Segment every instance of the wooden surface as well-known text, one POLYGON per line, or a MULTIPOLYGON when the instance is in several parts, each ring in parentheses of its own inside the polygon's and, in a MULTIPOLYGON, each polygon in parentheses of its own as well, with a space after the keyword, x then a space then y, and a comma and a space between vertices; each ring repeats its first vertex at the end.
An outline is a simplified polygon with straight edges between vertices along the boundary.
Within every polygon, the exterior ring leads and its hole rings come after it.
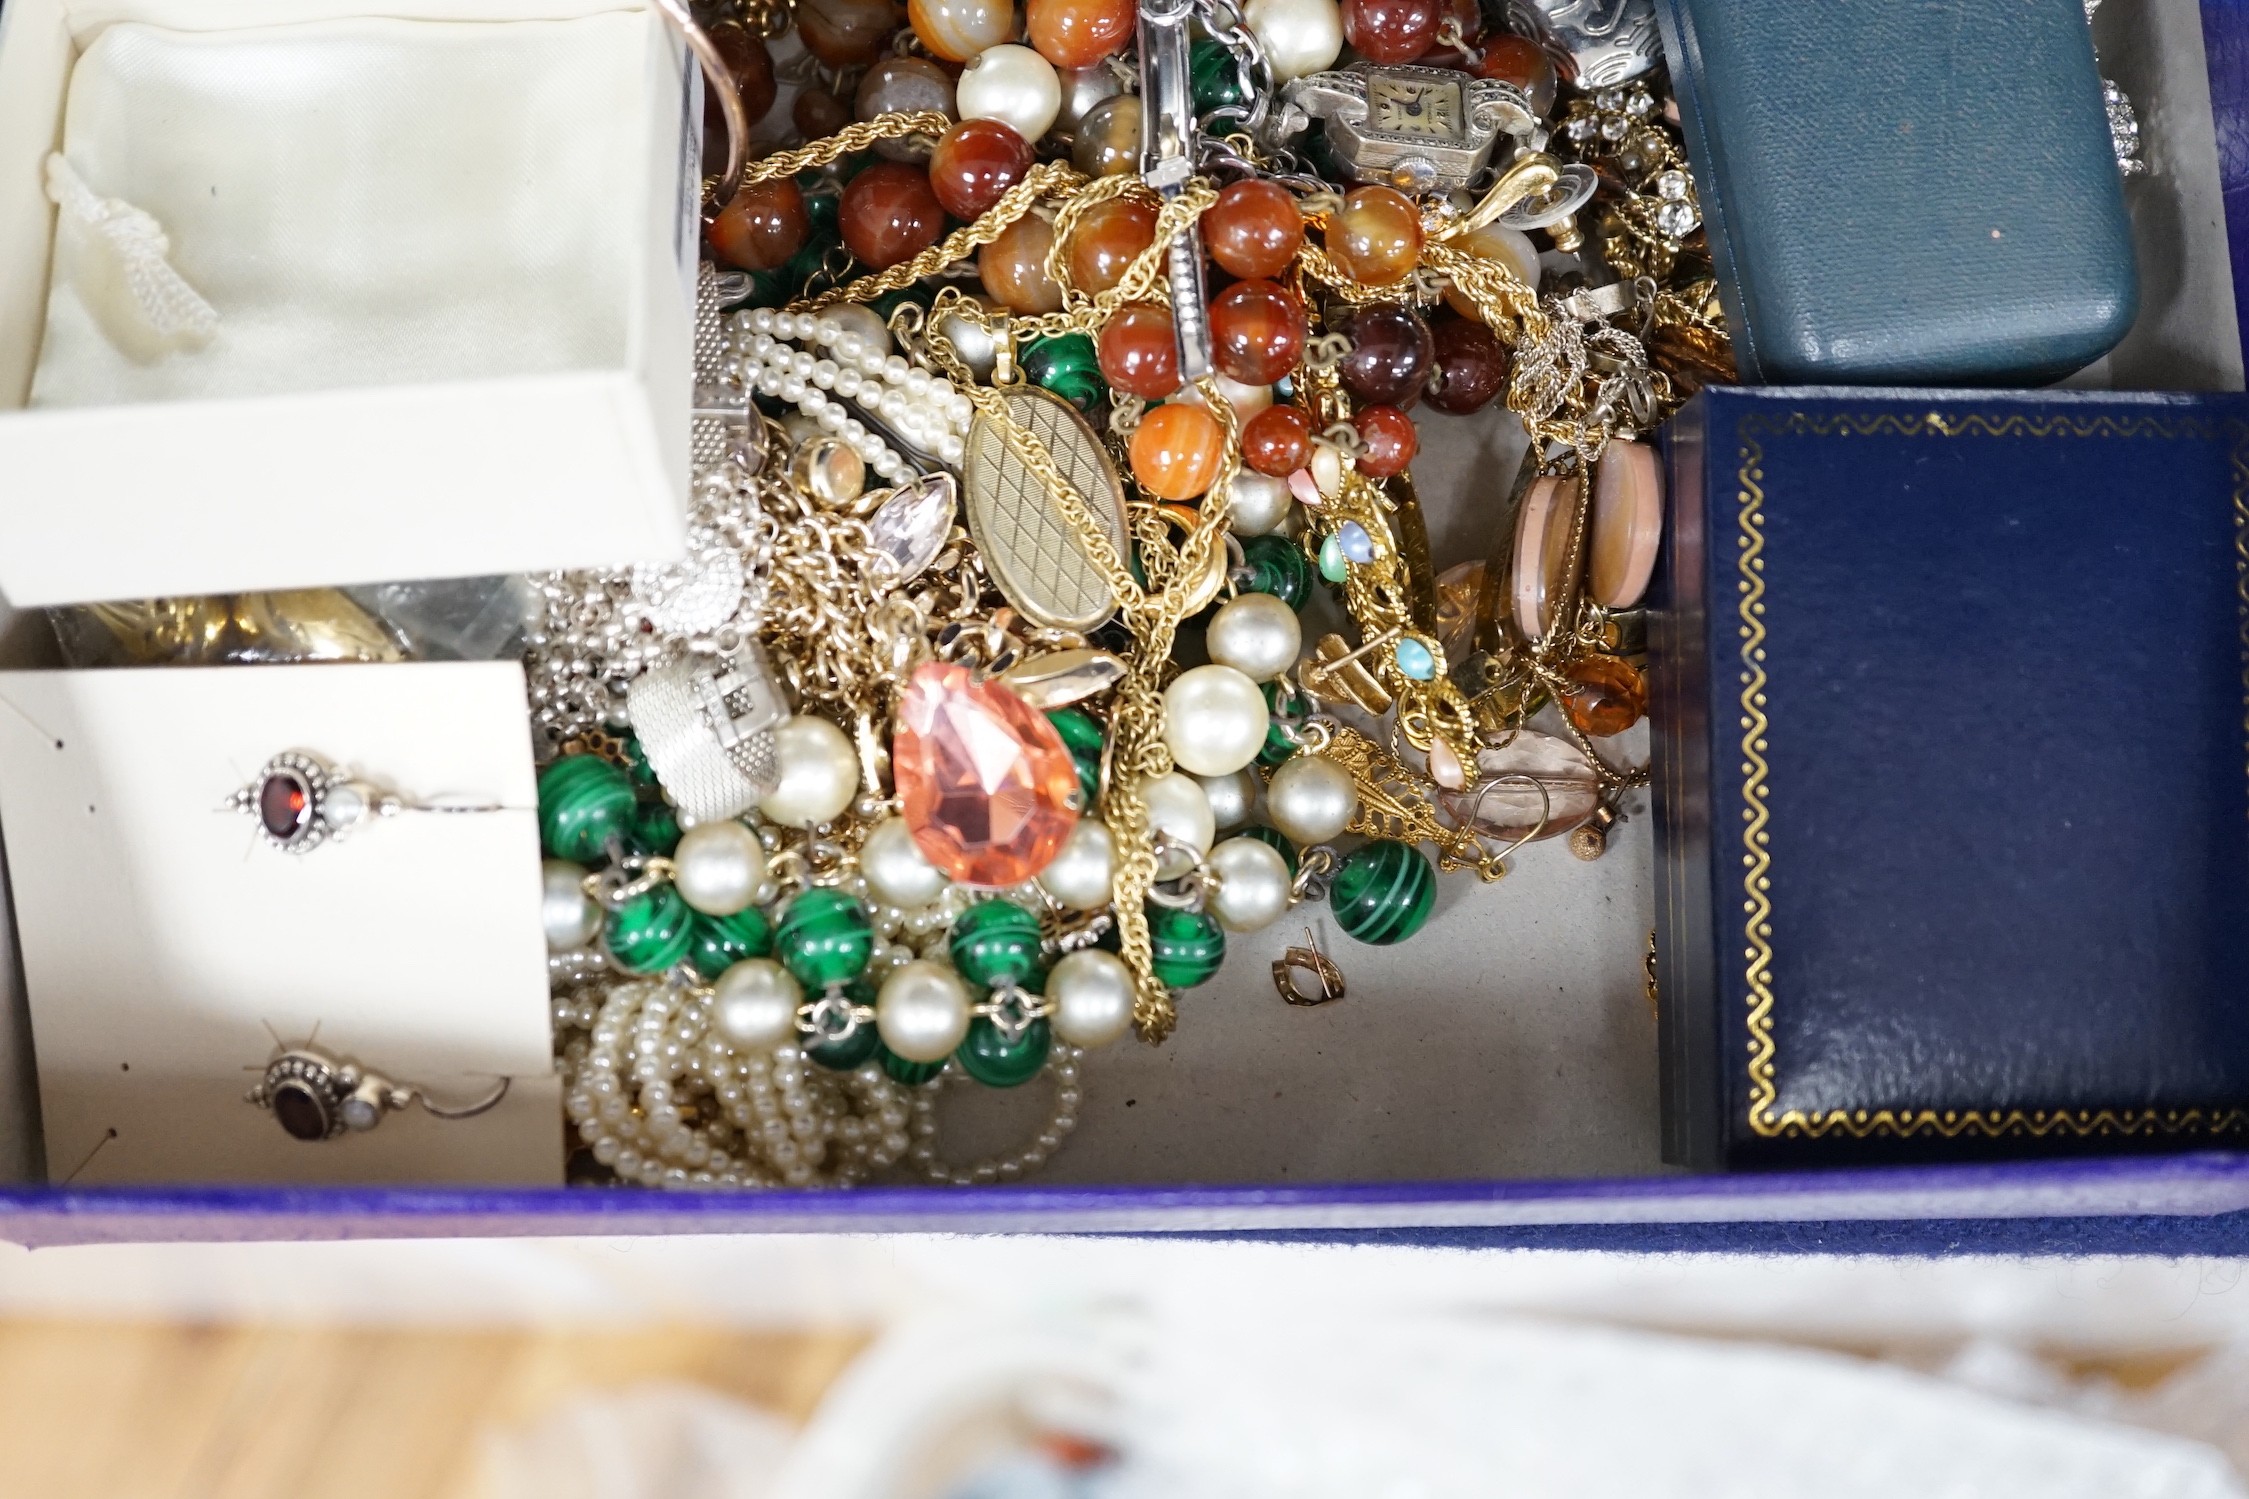
POLYGON ((0 1494, 59 1499, 478 1499, 480 1442, 488 1431, 537 1419, 567 1397, 657 1379, 685 1380, 800 1423, 865 1340, 858 1333, 750 1335, 685 1329, 614 1334, 361 1330, 0 1322, 0 1494))

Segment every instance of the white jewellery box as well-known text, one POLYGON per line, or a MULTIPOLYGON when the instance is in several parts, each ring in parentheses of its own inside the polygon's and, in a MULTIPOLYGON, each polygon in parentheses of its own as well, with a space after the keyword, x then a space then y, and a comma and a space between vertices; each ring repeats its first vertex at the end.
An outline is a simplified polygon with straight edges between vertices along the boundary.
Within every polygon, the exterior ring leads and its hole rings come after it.
POLYGON ((365 0, 9 0, 0 11, 0 593, 23 605, 549 570, 672 558, 682 549, 688 462, 693 276, 698 231, 700 90, 683 45, 655 11, 629 0, 403 0, 371 13, 365 0))

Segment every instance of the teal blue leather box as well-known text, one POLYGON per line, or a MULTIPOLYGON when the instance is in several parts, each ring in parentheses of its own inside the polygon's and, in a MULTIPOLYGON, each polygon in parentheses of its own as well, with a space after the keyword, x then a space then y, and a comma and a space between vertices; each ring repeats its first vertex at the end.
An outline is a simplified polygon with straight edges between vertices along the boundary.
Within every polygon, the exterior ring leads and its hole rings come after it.
POLYGON ((1657 0, 1707 234, 1743 380, 1762 384, 2041 385, 2100 357, 2131 328, 2138 301, 2133 241, 2082 0, 1657 0))
POLYGON ((2249 507, 2249 404, 2242 396, 1921 394, 1891 390, 1709 389, 1679 416, 1669 435, 1674 519, 1652 644, 1661 1064, 1666 1159, 1702 1167, 2240 1147, 2249 1137, 2249 507))

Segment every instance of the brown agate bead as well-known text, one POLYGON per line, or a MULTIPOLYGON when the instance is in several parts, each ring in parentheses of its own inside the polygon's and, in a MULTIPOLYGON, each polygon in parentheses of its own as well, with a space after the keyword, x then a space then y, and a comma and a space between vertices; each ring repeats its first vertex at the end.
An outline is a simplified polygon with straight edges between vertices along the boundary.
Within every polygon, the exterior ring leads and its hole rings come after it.
POLYGON ((1404 64, 1418 59, 1433 46, 1442 14, 1438 0, 1341 0, 1341 17, 1344 36, 1354 50, 1376 64, 1404 64))
POLYGON ((931 188, 947 212, 964 221, 974 220, 989 210, 1008 189, 1021 182, 1036 160, 1034 148, 1010 126, 997 120, 977 119, 956 124, 941 137, 931 155, 928 168, 931 188))
POLYGON ((986 293, 1014 313, 1027 315, 1059 312, 1064 304, 1061 286, 1047 273, 1046 260, 1053 243, 1053 224, 1036 214, 1028 214, 1008 226, 979 252, 978 268, 986 293))
POLYGON ((1312 454, 1312 424, 1303 411, 1294 405, 1277 403, 1256 414, 1244 426, 1241 433, 1242 461, 1255 472, 1271 477, 1283 478, 1308 465, 1312 454))
POLYGON ((1475 70, 1482 77, 1512 84, 1523 91, 1533 113, 1543 116, 1552 109, 1557 89, 1557 78, 1553 64, 1540 47, 1524 37, 1503 33, 1488 40, 1481 45, 1481 56, 1475 70))
POLYGON ((1346 386, 1361 403, 1409 407, 1421 394, 1435 361, 1435 344, 1430 328, 1415 310, 1400 303, 1374 303, 1356 312, 1345 330, 1352 346, 1339 365, 1339 375, 1346 386))
POLYGON ((792 121, 799 133, 810 139, 818 139, 835 134, 851 122, 850 112, 840 99, 824 90, 808 88, 798 94, 792 106, 792 121))
POLYGON ((744 185, 721 213, 706 228, 706 238, 715 256, 732 267, 753 272, 778 269, 800 251, 810 234, 810 222, 803 195, 793 180, 783 178, 744 185))
MULTIPOLYGON (((869 68, 859 84, 854 100, 856 116, 861 122, 872 121, 883 114, 932 111, 957 119, 954 83, 950 74, 926 57, 887 57, 869 68)), ((878 154, 896 161, 924 161, 930 153, 929 146, 914 137, 879 141, 872 147, 878 154)))
POLYGON ((1327 251, 1345 273, 1370 285, 1389 285, 1411 274, 1418 260, 1423 240, 1419 214, 1412 201, 1393 189, 1376 185, 1358 187, 1347 196, 1341 209, 1331 221, 1327 236, 1327 251))
POLYGON ((1372 479, 1387 479, 1405 471, 1418 450, 1418 434, 1412 418, 1395 406, 1371 405, 1360 408, 1353 422, 1363 445, 1357 462, 1360 472, 1372 479))
POLYGON ((1294 298, 1272 281, 1247 279, 1227 288, 1211 303, 1210 320, 1214 365, 1227 377, 1252 386, 1267 386, 1291 372, 1302 354, 1308 333, 1305 314, 1294 298))
POLYGON ((1223 453, 1223 433, 1216 419, 1203 406, 1174 402, 1148 410, 1130 440, 1129 453, 1134 477, 1143 489, 1161 500, 1184 501, 1201 496, 1215 479, 1223 453))
POLYGON ((873 270, 883 270, 914 257, 935 243, 944 228, 944 212, 931 189, 927 173, 918 166, 894 162, 879 162, 858 173, 843 190, 838 209, 838 226, 845 244, 855 258, 873 270))
POLYGON ((1164 399, 1179 390, 1180 378, 1175 320, 1168 306, 1140 304, 1127 307, 1101 330, 1097 355, 1103 376, 1114 389, 1145 399, 1164 399))
POLYGON ((1026 33, 1031 46, 1060 70, 1090 67, 1120 50, 1135 32, 1136 8, 1132 0, 1028 0, 1026 33))
POLYGON ((1304 240, 1302 218, 1293 195, 1278 184, 1265 179, 1251 178, 1229 185, 1201 217, 1200 226, 1206 249, 1214 261, 1231 275, 1246 279, 1277 277, 1293 261, 1304 240))
POLYGON ((1141 104, 1137 95, 1121 94, 1105 100, 1088 110, 1077 126, 1072 151, 1073 166, 1090 178, 1138 172, 1141 146, 1141 104))
POLYGON ((915 33, 932 54, 951 63, 964 63, 990 48, 1010 41, 1015 37, 1014 0, 909 0, 908 16, 915 33))
POLYGON ((798 32, 806 47, 820 61, 832 67, 862 66, 875 61, 901 20, 897 5, 891 0, 801 0, 794 9, 798 32))
POLYGON ((1079 219, 1068 247, 1068 264, 1073 281, 1079 289, 1092 296, 1115 286, 1134 259, 1153 244, 1158 213, 1154 206, 1134 198, 1116 198, 1096 205, 1079 219))
MULTIPOLYGON (((738 22, 721 22, 709 28, 711 40, 725 61, 748 120, 754 126, 771 110, 778 93, 771 57, 763 40, 738 22)), ((717 130, 723 151, 724 116, 716 95, 705 97, 705 130, 717 130)))
POLYGON ((1431 405, 1450 414, 1468 414, 1485 407, 1505 388, 1511 369, 1511 354, 1489 327, 1478 321, 1455 317, 1440 318, 1432 328, 1435 370, 1426 392, 1431 405))
POLYGON ((1571 685, 1561 701, 1565 714, 1573 725, 1590 737, 1606 737, 1621 733, 1640 721, 1646 708, 1646 683, 1640 671, 1619 657, 1597 654, 1577 657, 1564 667, 1562 675, 1571 685))

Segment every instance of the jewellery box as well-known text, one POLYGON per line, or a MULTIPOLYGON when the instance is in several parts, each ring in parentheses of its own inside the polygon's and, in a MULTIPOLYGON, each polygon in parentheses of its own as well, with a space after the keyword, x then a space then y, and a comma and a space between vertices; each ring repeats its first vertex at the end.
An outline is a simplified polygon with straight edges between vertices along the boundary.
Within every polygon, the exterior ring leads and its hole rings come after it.
POLYGON ((2064 376, 2104 354, 2132 326, 2138 298, 2132 236, 2082 0, 1954 0, 1912 5, 1860 0, 1804 5, 1785 0, 1657 0, 1702 213, 1742 378, 1777 383, 2037 385, 2064 376))
POLYGON ((11 0, 0 14, 0 589, 20 605, 526 571, 677 553, 687 471, 689 308, 698 192, 699 96, 679 43, 652 9, 622 0, 423 0, 371 9, 348 0, 11 0))

